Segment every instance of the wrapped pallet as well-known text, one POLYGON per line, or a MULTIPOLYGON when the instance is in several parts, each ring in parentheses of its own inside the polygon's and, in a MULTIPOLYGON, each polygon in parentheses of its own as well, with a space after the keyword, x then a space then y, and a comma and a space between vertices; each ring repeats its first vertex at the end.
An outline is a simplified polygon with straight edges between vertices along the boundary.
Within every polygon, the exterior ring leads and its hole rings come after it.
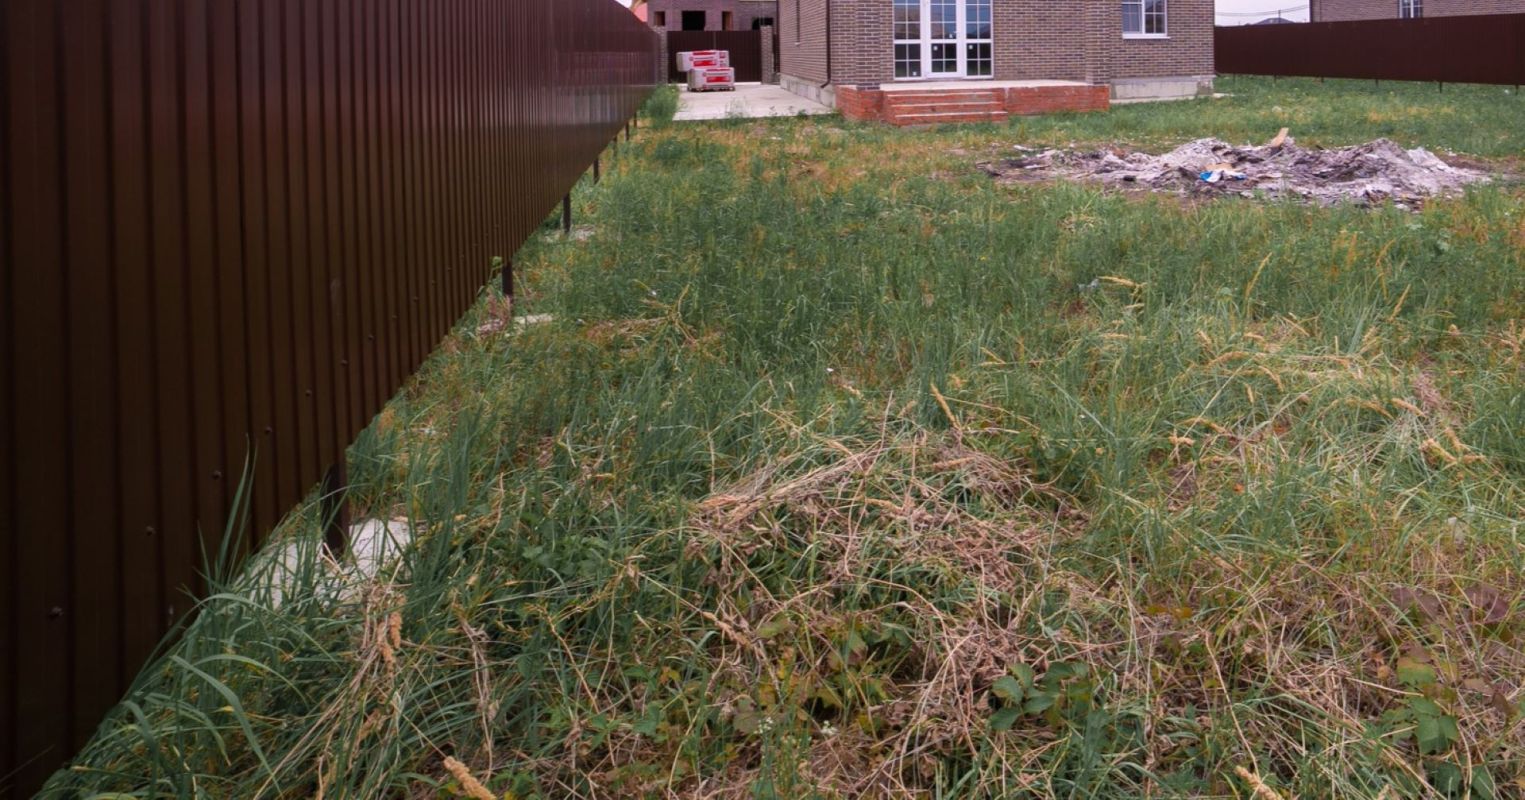
POLYGON ((732 67, 702 67, 696 66, 688 72, 688 91, 734 91, 736 86, 735 71, 732 67))

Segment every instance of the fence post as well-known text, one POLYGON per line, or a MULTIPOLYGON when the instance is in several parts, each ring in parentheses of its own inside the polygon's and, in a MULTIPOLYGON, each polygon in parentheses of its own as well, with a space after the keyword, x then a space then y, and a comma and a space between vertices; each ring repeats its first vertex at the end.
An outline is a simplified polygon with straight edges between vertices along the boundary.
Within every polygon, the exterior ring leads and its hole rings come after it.
POLYGON ((328 555, 336 560, 344 555, 348 547, 349 529, 349 510, 347 502, 347 466, 342 457, 339 462, 329 467, 323 479, 321 509, 324 533, 324 546, 328 555))
POLYGON ((514 267, 512 258, 505 261, 501 274, 501 282, 502 294, 508 301, 510 309, 513 305, 515 288, 514 283, 514 267))
POLYGON ((596 185, 601 181, 601 156, 596 156, 593 165, 593 183, 596 185))
POLYGON ((570 192, 563 197, 563 216, 562 225, 564 235, 570 235, 572 228, 572 213, 570 192))

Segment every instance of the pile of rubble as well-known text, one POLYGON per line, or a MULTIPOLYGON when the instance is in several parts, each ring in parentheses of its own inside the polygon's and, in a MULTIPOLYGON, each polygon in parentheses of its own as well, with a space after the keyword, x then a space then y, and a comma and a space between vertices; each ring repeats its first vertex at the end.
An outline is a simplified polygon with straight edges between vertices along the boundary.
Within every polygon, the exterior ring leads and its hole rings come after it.
POLYGON ((1413 209, 1429 198, 1458 192, 1465 186, 1490 181, 1489 174, 1448 164, 1424 148, 1406 150, 1388 139, 1380 139, 1358 146, 1329 150, 1301 148, 1283 132, 1265 146, 1237 147, 1216 139, 1199 139, 1159 156, 1113 149, 1085 152, 1052 149, 1040 152, 1017 146, 1031 155, 978 165, 1000 180, 1025 181, 1058 177, 1094 181, 1111 186, 1203 196, 1239 195, 1272 199, 1290 197, 1325 206, 1347 201, 1368 205, 1388 202, 1413 209))

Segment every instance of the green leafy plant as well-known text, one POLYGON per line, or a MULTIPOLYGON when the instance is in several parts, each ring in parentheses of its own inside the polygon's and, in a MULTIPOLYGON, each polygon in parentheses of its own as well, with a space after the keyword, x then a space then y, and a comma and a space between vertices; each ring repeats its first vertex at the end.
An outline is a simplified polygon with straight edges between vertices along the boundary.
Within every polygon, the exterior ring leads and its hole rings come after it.
POLYGON ((992 684, 991 695, 1001 702, 990 718, 991 729, 998 731, 1010 730, 1023 717, 1041 718, 1051 726, 1058 726, 1065 718, 1082 716, 1091 712, 1097 687, 1088 664, 1079 661, 1051 663, 1040 679, 1026 664, 1013 665, 1010 675, 1000 677, 992 684))

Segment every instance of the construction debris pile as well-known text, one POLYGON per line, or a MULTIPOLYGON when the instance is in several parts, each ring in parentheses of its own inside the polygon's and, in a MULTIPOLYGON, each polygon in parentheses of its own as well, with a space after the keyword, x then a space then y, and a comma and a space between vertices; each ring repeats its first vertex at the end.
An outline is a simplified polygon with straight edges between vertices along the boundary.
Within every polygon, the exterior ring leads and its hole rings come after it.
POLYGON ((1490 181, 1489 174, 1448 164, 1424 148, 1406 150, 1388 139, 1380 139, 1358 146, 1329 150, 1301 148, 1283 132, 1265 146, 1237 147, 1216 139, 1198 139, 1160 156, 1114 149, 1085 152, 1052 149, 1039 152, 1017 146, 1029 156, 979 164, 984 171, 1001 180, 1026 181, 1059 177, 1094 181, 1110 186, 1203 196, 1238 195, 1271 199, 1291 197, 1322 206, 1351 201, 1365 206, 1391 202, 1400 207, 1415 208, 1428 198, 1459 192, 1464 186, 1490 181))

